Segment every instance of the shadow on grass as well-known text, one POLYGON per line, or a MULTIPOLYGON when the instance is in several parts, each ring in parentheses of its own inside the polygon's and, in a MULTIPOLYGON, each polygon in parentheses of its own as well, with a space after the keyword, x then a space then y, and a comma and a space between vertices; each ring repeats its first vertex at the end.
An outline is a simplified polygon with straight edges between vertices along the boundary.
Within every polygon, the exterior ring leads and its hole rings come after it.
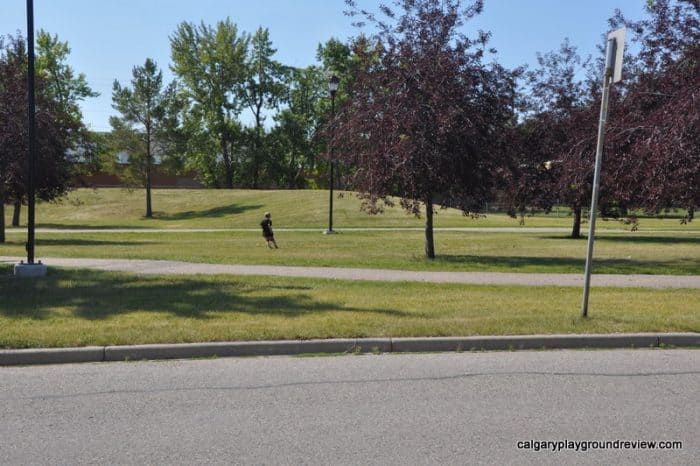
POLYGON ((409 315, 403 311, 390 309, 361 309, 318 300, 303 291, 311 287, 284 286, 264 284, 257 286, 250 282, 240 282, 235 279, 228 280, 173 277, 152 277, 118 273, 64 269, 50 269, 48 276, 38 279, 20 279, 11 275, 11 267, 0 263, 0 295, 2 299, 0 315, 9 318, 27 318, 42 320, 54 317, 56 310, 70 309, 72 317, 95 321, 135 312, 149 312, 162 313, 184 318, 205 319, 216 318, 216 313, 244 313, 254 315, 275 315, 295 318, 318 312, 357 312, 388 315, 400 317, 409 315))
POLYGON ((596 237, 596 241, 611 242, 618 242, 623 243, 625 242, 639 244, 667 244, 671 245, 676 244, 687 244, 700 246, 700 237, 658 236, 603 236, 601 237, 596 237))
POLYGON ((170 221, 194 219, 199 218, 209 218, 229 216, 240 214, 250 210, 262 209, 263 205, 231 205, 229 206, 222 206, 200 211, 186 211, 170 214, 159 212, 154 213, 154 219, 170 221))
MULTIPOLYGON (((638 244, 683 244, 700 245, 700 237, 674 236, 662 236, 658 235, 650 236, 640 236, 636 233, 613 235, 606 235, 604 233, 595 235, 595 242, 608 242, 638 244)), ((584 235, 579 238, 574 239, 569 236, 538 236, 544 240, 569 240, 574 242, 582 240, 587 241, 587 236, 584 235)))
POLYGON ((585 264, 585 258, 540 257, 532 256, 487 256, 465 255, 438 255, 434 261, 452 264, 467 264, 471 266, 483 266, 483 268, 503 269, 522 268, 530 268, 535 267, 540 268, 567 269, 582 268, 585 264))
POLYGON ((37 228, 71 230, 84 229, 100 231, 106 230, 119 229, 147 230, 153 227, 113 224, 115 225, 102 225, 98 226, 94 225, 70 224, 48 223, 37 223, 37 228))
MULTIPOLYGON (((137 247, 140 243, 138 240, 120 241, 100 240, 69 238, 63 238, 59 239, 53 238, 55 239, 40 239, 36 241, 37 246, 133 246, 137 247)), ((157 242, 148 241, 147 245, 160 244, 157 242)))
MULTIPOLYGON (((585 266, 585 257, 578 258, 556 257, 521 256, 487 256, 465 255, 438 255, 434 263, 461 264, 467 265, 472 269, 497 272, 510 271, 518 272, 520 268, 524 272, 553 273, 583 273, 585 266)), ((694 258, 679 260, 640 260, 620 258, 594 258, 594 273, 617 274, 643 274, 700 275, 700 261, 694 258)))

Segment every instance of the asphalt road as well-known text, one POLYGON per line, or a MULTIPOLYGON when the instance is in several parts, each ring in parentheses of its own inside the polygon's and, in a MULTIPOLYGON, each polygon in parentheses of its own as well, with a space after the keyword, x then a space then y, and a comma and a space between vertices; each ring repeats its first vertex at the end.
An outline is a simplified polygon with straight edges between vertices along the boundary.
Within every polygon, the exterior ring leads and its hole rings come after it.
POLYGON ((614 351, 573 351, 374 355, 306 358, 280 357, 16 367, 0 367, 0 464, 495 464, 697 464, 700 453, 700 353, 696 350, 618 350, 614 351), (551 442, 682 441, 682 449, 626 449, 538 451, 517 448, 532 440, 551 442))

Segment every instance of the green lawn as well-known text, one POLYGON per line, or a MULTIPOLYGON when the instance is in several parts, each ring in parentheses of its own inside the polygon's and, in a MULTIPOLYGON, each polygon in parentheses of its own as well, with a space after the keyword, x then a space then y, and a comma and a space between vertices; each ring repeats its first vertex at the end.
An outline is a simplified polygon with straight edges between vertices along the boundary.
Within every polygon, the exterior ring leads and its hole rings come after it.
MULTIPOLYGON (((154 219, 144 219, 145 205, 144 190, 113 189, 77 189, 57 203, 41 203, 37 204, 36 219, 37 227, 58 228, 95 228, 118 227, 145 228, 256 228, 265 211, 272 211, 275 227, 324 229, 328 222, 328 191, 320 190, 186 190, 159 189, 153 190, 154 219)), ((360 211, 360 202, 353 193, 345 193, 334 201, 334 228, 361 227, 422 227, 424 221, 406 214, 400 207, 390 208, 380 215, 370 216, 360 211)), ((518 221, 503 214, 490 214, 485 218, 474 219, 466 217, 454 208, 439 211, 435 219, 435 227, 519 227, 518 221)), ((567 209, 560 209, 551 214, 526 218, 524 227, 571 227, 572 221, 567 209)), ((643 230, 700 230, 699 222, 693 222, 689 225, 680 225, 678 219, 642 219, 639 227, 643 230)), ((601 229, 620 229, 623 225, 614 221, 602 221, 598 224, 601 229)), ((8 225, 12 209, 6 209, 8 225)), ((22 222, 26 221, 26 208, 22 213, 22 222)))
POLYGON ((444 336, 579 333, 700 331, 699 290, 592 289, 589 309, 590 317, 584 320, 579 317, 581 290, 576 288, 468 286, 412 283, 352 282, 319 279, 213 276, 136 276, 130 274, 51 268, 47 277, 40 279, 18 279, 9 275, 10 266, 0 264, 0 347, 11 348, 156 343, 348 337, 444 336))
MULTIPOLYGON (((28 281, 12 277, 10 264, 0 264, 0 347, 12 348, 177 342, 384 336, 500 335, 505 334, 700 331, 700 290, 592 289, 589 319, 578 317, 582 290, 577 288, 476 286, 228 276, 141 276, 50 267, 48 277, 28 281)), ((164 259, 211 263, 296 265, 427 270, 546 272, 583 273, 586 241, 566 238, 566 232, 519 232, 439 231, 435 234, 437 258, 431 262, 423 257, 423 231, 345 231, 337 235, 321 235, 327 224, 327 191, 154 190, 155 219, 143 219, 143 191, 103 190, 77 190, 59 204, 39 203, 36 220, 39 228, 139 228, 140 233, 93 232, 37 233, 36 258, 69 257, 164 259), (267 250, 257 228, 264 211, 272 211, 280 250, 267 250), (251 228, 247 231, 182 232, 184 228, 251 228), (310 228, 314 231, 284 231, 283 228, 310 228), (148 231, 163 227, 170 232, 148 231)), ((594 273, 631 273, 700 275, 700 228, 697 221, 683 227, 676 219, 642 219, 640 232, 615 232, 622 226, 617 222, 601 220, 595 247, 594 273)), ((358 200, 351 193, 335 201, 335 228, 390 227, 422 228, 422 222, 393 207, 378 217, 361 213, 358 200)), ((500 214, 472 220, 449 208, 436 215, 436 227, 518 227, 517 221, 500 214)), ((6 243, 0 245, 0 256, 24 256, 25 229, 9 231, 6 243)), ((525 227, 570 228, 571 218, 563 214, 527 218, 525 227)))
MULTIPOLYGON (((323 235, 319 232, 277 232, 280 249, 269 251, 258 231, 189 233, 71 233, 59 234, 41 233, 37 235, 36 252, 38 258, 61 257, 123 258, 136 259, 163 259, 210 263, 257 264, 383 268, 409 270, 550 272, 563 273, 583 273, 585 259, 586 241, 569 239, 560 233, 496 233, 440 231, 435 234, 437 258, 431 262, 423 257, 423 236, 421 231, 350 231, 335 235, 323 235)), ((607 232, 600 235, 595 244, 594 273, 626 273, 700 275, 700 232, 682 233, 607 232)), ((8 235, 8 242, 0 247, 0 255, 24 256, 24 235, 8 235)))

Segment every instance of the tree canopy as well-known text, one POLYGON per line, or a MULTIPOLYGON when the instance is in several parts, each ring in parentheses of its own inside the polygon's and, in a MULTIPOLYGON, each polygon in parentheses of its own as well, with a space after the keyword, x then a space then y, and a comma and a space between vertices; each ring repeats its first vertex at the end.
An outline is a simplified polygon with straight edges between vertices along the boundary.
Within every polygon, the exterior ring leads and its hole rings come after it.
POLYGON ((460 32, 460 26, 482 10, 482 2, 475 2, 465 8, 459 0, 422 0, 409 2, 397 2, 398 12, 384 6, 382 20, 358 10, 353 1, 348 1, 351 15, 360 15, 374 24, 378 32, 370 38, 361 37, 352 48, 361 64, 348 90, 349 99, 330 126, 333 145, 347 164, 355 168, 351 185, 361 191, 368 212, 378 212, 383 204, 391 205, 390 196, 401 196, 401 206, 418 216, 423 203, 426 214, 426 257, 435 256, 432 229, 433 208, 436 203, 461 209, 466 213, 478 213, 497 187, 500 167, 506 153, 504 129, 514 123, 515 73, 494 64, 486 65, 484 61, 489 34, 483 33, 472 40, 460 32))
MULTIPOLYGON (((19 36, 0 37, 0 207, 0 216, 3 220, 0 226, 0 242, 4 241, 4 205, 8 201, 18 204, 24 201, 27 195, 26 180, 28 147, 29 143, 28 129, 27 84, 27 51, 24 39, 19 36)), ((37 111, 36 118, 37 159, 35 177, 36 195, 38 199, 49 201, 61 196, 69 189, 72 176, 72 163, 68 156, 69 150, 75 148, 77 134, 84 130, 81 122, 68 112, 68 107, 56 97, 45 74, 39 72, 35 78, 37 111)))
POLYGON ((164 87, 161 73, 153 59, 147 58, 143 66, 133 67, 131 87, 124 87, 115 79, 113 86, 113 107, 122 115, 110 117, 110 122, 113 128, 113 134, 117 147, 126 150, 129 155, 129 166, 146 190, 146 217, 150 218, 153 214, 151 198, 151 184, 156 155, 160 161, 170 156, 171 143, 170 138, 179 123, 179 113, 180 107, 174 82, 164 87))

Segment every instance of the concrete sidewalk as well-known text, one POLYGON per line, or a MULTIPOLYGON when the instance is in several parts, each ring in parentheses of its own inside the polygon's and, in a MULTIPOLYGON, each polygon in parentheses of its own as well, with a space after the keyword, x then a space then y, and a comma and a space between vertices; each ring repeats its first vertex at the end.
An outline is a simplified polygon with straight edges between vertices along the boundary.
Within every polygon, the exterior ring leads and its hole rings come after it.
MULTIPOLYGON (((88 258, 42 258, 43 263, 50 267, 55 266, 93 269, 107 271, 116 271, 140 274, 177 275, 206 274, 259 275, 294 277, 401 282, 416 282, 491 285, 551 286, 583 287, 584 274, 518 273, 484 272, 439 272, 378 269, 323 267, 300 267, 269 265, 209 264, 159 260, 98 259, 88 258)), ((689 288, 700 289, 700 276, 593 274, 591 284, 596 287, 649 288, 689 288)), ((18 263, 22 257, 0 257, 0 262, 18 263)))
POLYGON ((459 352, 505 350, 578 349, 585 348, 639 348, 684 347, 700 348, 700 333, 642 333, 636 334, 545 335, 414 338, 369 338, 347 339, 226 342, 113 346, 101 346, 70 348, 40 348, 34 349, 0 350, 0 366, 97 362, 224 357, 298 355, 305 354, 338 354, 406 352, 459 352))

